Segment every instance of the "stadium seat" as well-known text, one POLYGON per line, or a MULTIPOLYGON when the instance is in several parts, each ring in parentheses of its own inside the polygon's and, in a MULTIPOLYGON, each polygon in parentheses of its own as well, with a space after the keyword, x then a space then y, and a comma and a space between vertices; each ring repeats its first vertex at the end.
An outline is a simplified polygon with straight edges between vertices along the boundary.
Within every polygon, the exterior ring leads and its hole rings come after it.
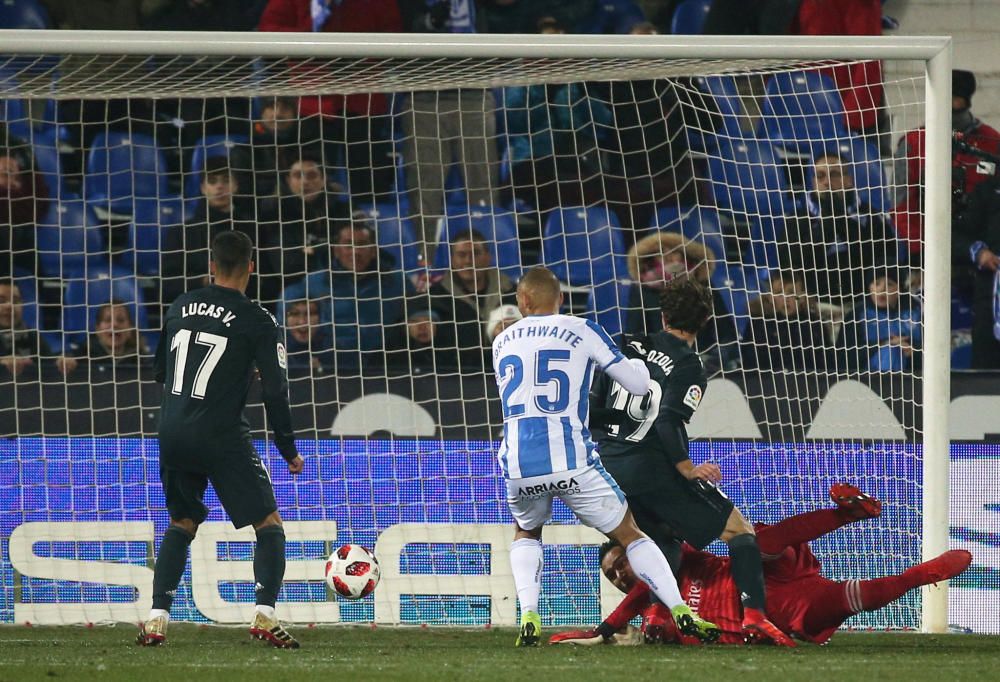
POLYGON ((551 211, 543 229, 542 242, 542 263, 551 269, 561 281, 572 286, 592 286, 614 280, 628 272, 625 263, 625 249, 618 219, 607 206, 560 208, 551 211))
POLYGON ((712 5, 712 0, 684 0, 675 10, 671 22, 670 33, 681 35, 697 35, 702 34, 705 22, 712 5))
POLYGON ((439 229, 438 244, 434 259, 434 267, 444 269, 449 268, 450 256, 449 244, 454 235, 470 228, 479 231, 492 245, 494 262, 504 274, 515 279, 519 278, 522 269, 516 219, 513 213, 488 206, 464 206, 449 205, 445 208, 447 213, 439 229))
POLYGON ((396 204, 379 204, 362 206, 358 210, 368 216, 374 225, 377 243, 380 249, 394 257, 396 264, 401 265, 405 272, 412 272, 418 269, 421 252, 421 247, 416 237, 412 222, 404 216, 400 216, 396 204))
POLYGON ((160 273, 160 261, 168 233, 184 223, 184 203, 179 199, 166 199, 160 200, 136 199, 133 220, 129 227, 128 247, 134 259, 135 272, 140 275, 155 276, 160 273))
MULTIPOLYGON (((814 159, 825 153, 835 154, 849 164, 860 201, 869 205, 875 212, 887 212, 892 208, 886 195, 881 158, 877 148, 858 136, 851 136, 847 139, 839 142, 814 145, 813 152, 814 159)), ((814 188, 814 175, 810 168, 807 187, 814 188)))
POLYGON ((735 79, 731 76, 711 76, 697 79, 697 84, 702 91, 711 94, 722 118, 723 129, 715 132, 737 140, 754 137, 753 133, 743 132, 741 121, 744 113, 742 101, 738 92, 735 79))
POLYGON ((839 90, 832 79, 815 71, 799 71, 773 74, 766 87, 766 94, 761 112, 762 116, 759 138, 770 140, 776 145, 788 150, 811 154, 813 146, 819 143, 835 141, 849 137, 845 124, 844 107, 839 90))
POLYGON ((625 317, 628 309, 630 290, 630 284, 614 280, 593 286, 587 300, 587 317, 600 324, 617 343, 625 325, 625 317))
POLYGON ((51 27, 51 22, 47 11, 42 3, 35 0, 3 0, 0 4, 0 29, 46 29, 51 27))
POLYGON ((735 141, 720 140, 718 155, 709 156, 709 168, 713 191, 717 206, 753 216, 777 217, 782 216, 792 208, 787 180, 770 144, 751 140, 735 141))
POLYGON ((46 213, 38 223, 36 230, 36 246, 42 273, 51 277, 80 277, 90 268, 108 265, 110 255, 105 240, 104 230, 81 198, 73 196, 56 201, 51 199, 46 213))
POLYGON ((101 218, 108 213, 132 216, 134 209, 134 199, 154 199, 167 196, 167 166, 164 155, 151 137, 145 135, 114 132, 98 133, 93 142, 88 156, 84 187, 84 196, 101 218))
POLYGON ((726 256, 726 251, 718 214, 713 209, 697 207, 682 209, 671 206, 658 208, 649 227, 656 230, 679 233, 688 239, 698 242, 711 249, 716 260, 724 260, 726 256))
POLYGON ((128 305, 133 317, 144 336, 148 336, 151 331, 140 289, 135 278, 129 269, 117 268, 93 268, 83 276, 68 280, 65 292, 63 311, 63 330, 66 343, 82 342, 94 327, 97 311, 103 305, 113 300, 128 305))
POLYGON ((186 197, 198 197, 201 193, 200 187, 202 180, 202 173, 207 159, 219 156, 229 157, 233 149, 240 145, 248 144, 248 140, 245 136, 235 135, 209 135, 198 141, 193 150, 189 166, 185 174, 184 191, 186 197))
POLYGON ((738 332, 741 336, 749 320, 749 302, 761 294, 761 283, 756 270, 752 268, 746 269, 737 264, 721 261, 716 264, 711 276, 711 286, 722 298, 728 310, 735 318, 738 332))
POLYGON ((957 346, 952 349, 950 360, 950 366, 951 370, 966 370, 971 369, 972 357, 972 343, 968 343, 957 346))

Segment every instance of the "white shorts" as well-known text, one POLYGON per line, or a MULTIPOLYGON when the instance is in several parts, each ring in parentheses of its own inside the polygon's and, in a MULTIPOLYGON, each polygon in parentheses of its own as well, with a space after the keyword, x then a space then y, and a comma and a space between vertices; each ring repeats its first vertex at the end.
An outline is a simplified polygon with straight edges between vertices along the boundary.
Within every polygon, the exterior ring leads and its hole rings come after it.
POLYGON ((542 476, 507 480, 507 501, 512 514, 519 527, 530 531, 541 527, 552 518, 552 499, 557 496, 572 510, 581 523, 604 533, 608 533, 618 527, 628 510, 624 495, 611 475, 606 472, 600 462, 591 466, 542 476))

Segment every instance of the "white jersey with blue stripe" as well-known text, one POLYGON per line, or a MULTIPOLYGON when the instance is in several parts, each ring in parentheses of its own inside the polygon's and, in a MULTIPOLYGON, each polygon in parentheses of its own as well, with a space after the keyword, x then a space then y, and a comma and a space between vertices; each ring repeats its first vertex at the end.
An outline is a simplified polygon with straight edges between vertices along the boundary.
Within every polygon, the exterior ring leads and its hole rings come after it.
POLYGON ((597 457, 588 427, 589 395, 595 367, 605 369, 626 359, 602 327, 588 320, 560 314, 526 317, 500 333, 492 344, 493 365, 500 394, 504 421, 504 435, 498 457, 504 476, 509 479, 535 477, 579 468, 595 463, 597 457))

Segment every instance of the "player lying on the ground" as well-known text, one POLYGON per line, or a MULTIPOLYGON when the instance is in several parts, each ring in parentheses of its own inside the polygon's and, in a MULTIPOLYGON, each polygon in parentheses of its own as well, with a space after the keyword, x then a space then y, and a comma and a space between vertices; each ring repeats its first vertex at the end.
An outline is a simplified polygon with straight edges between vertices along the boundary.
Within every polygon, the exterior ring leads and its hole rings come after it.
MULTIPOLYGON (((772 525, 758 524, 757 537, 765 562, 768 613, 774 623, 788 635, 816 643, 825 643, 847 618, 863 611, 874 611, 898 599, 912 589, 952 578, 963 572, 971 564, 972 554, 963 550, 948 551, 932 560, 913 566, 899 574, 868 580, 833 581, 820 575, 820 564, 807 543, 850 523, 879 516, 882 504, 851 485, 835 484, 829 493, 838 506, 792 516, 772 525)), ((601 569, 609 580, 629 595, 596 629, 560 633, 550 638, 550 643, 598 644, 609 641, 637 615, 644 613, 645 640, 692 644, 695 640, 678 635, 657 604, 650 605, 648 589, 634 577, 627 558, 618 546, 607 542, 601 550, 601 569)), ((682 595, 695 612, 717 624, 722 631, 721 643, 733 644, 744 642, 739 592, 729 572, 729 560, 685 545, 679 575, 682 595)))
POLYGON ((727 543, 730 560, 727 564, 742 600, 743 630, 751 637, 769 639, 779 645, 792 647, 796 644, 769 620, 761 553, 752 525, 716 486, 722 475, 717 463, 705 462, 695 466, 689 457, 686 425, 698 407, 708 383, 700 357, 693 347, 697 335, 713 314, 711 293, 693 278, 679 277, 664 284, 660 293, 662 330, 656 333, 627 337, 622 353, 628 359, 646 364, 651 380, 644 396, 630 396, 616 380, 604 372, 595 380, 592 395, 591 424, 602 460, 625 494, 638 527, 660 545, 675 572, 680 549, 676 540, 682 540, 699 551, 717 538, 727 543))

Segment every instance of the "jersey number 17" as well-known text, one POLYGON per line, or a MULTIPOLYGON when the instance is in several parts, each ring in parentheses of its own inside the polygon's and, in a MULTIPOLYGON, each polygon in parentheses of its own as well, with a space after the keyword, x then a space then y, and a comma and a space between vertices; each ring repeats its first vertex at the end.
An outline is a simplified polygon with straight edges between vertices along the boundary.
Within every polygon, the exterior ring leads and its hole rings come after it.
MULTIPOLYGON (((194 334, 194 344, 205 346, 209 349, 195 374, 191 395, 193 398, 204 399, 210 377, 224 354, 228 341, 226 337, 202 331, 194 334)), ((178 350, 175 358, 173 378, 171 392, 176 395, 182 395, 185 370, 193 331, 186 329, 181 329, 171 338, 170 351, 178 350)))

